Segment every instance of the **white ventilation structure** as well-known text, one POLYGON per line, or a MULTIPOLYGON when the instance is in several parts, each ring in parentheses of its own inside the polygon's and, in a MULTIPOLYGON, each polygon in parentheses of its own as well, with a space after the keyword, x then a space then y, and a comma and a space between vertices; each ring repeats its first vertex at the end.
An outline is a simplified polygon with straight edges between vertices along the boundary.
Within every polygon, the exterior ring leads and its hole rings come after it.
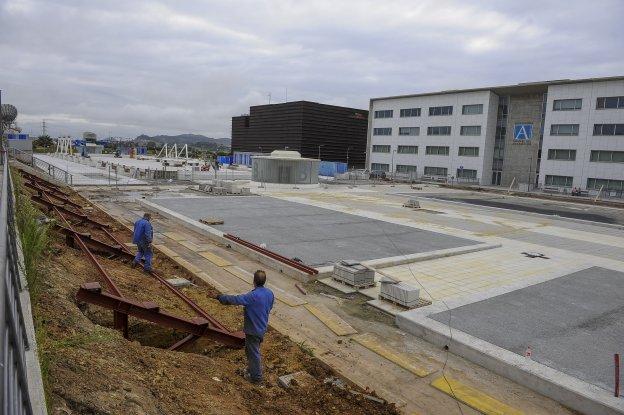
POLYGON ((408 308, 413 308, 418 305, 420 296, 420 289, 418 288, 403 282, 398 282, 386 277, 381 280, 379 299, 384 299, 408 308))
POLYGON ((375 271, 367 267, 356 261, 350 260, 344 260, 335 264, 332 277, 336 280, 340 281, 357 288, 371 286, 375 284, 374 279, 375 271))

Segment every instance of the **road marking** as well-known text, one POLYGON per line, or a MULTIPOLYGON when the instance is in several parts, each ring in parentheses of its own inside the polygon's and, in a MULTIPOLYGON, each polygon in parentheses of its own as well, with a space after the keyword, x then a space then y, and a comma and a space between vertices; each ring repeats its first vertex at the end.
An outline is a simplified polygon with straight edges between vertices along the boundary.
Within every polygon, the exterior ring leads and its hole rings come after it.
POLYGON ((171 239, 177 242, 181 241, 186 240, 186 237, 175 232, 163 232, 162 234, 171 239))
POLYGON ((433 373, 433 370, 416 365, 414 360, 403 353, 393 351, 380 343, 375 336, 369 333, 358 335, 352 337, 356 342, 406 370, 414 374, 419 377, 425 377, 433 373))
MULTIPOLYGON (((272 284, 267 283, 267 288, 272 290, 276 299, 281 302, 291 307, 294 307, 302 305, 307 304, 307 301, 289 293, 282 289, 272 284)), ((253 285, 253 274, 239 267, 235 266, 224 267, 225 270, 238 278, 251 285, 253 285)))
POLYGON ((180 255, 176 252, 161 244, 155 244, 154 247, 162 253, 169 257, 173 259, 174 258, 179 256, 180 255))
POLYGON ((190 241, 186 240, 181 240, 183 241, 178 241, 179 244, 185 247, 194 252, 198 252, 203 249, 202 248, 194 243, 190 241))
POLYGON ((314 305, 310 304, 306 304, 305 307, 332 331, 337 335, 342 336, 353 334, 357 334, 357 331, 345 321, 342 319, 323 304, 314 305))
POLYGON ((431 386, 454 398, 472 408, 486 415, 522 415, 522 412, 499 401, 475 388, 469 386, 452 379, 447 376, 446 379, 443 377, 438 377, 431 382, 431 386))
POLYGON ((231 263, 225 259, 213 253, 208 251, 203 251, 205 252, 198 252, 198 254, 208 260, 214 264, 219 267, 226 267, 231 265, 231 263))

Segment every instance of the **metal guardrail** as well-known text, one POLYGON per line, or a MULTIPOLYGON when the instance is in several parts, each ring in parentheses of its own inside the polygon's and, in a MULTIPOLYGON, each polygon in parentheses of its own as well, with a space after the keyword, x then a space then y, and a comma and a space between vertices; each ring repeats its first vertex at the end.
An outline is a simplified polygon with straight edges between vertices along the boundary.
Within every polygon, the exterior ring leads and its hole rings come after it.
POLYGON ((24 288, 21 282, 19 269, 16 227, 14 219, 14 210, 13 189, 8 166, 8 155, 6 149, 2 149, 0 156, 0 162, 2 166, 2 182, 0 200, 0 270, 2 277, 0 285, 0 406, 1 414, 33 414, 28 388, 25 351, 30 347, 24 320, 20 298, 20 293, 24 288))
POLYGON ((65 170, 50 164, 36 157, 32 157, 32 166, 37 169, 46 173, 53 178, 69 185, 73 185, 73 175, 65 170))

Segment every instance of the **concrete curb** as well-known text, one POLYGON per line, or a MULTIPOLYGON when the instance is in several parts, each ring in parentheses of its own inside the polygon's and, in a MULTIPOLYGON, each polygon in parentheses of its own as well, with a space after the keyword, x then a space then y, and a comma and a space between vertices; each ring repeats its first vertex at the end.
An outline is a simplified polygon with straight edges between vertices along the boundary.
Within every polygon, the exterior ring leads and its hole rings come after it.
POLYGON ((614 397, 605 390, 544 365, 477 338, 457 329, 452 329, 452 337, 448 326, 429 318, 420 310, 416 309, 401 313, 396 316, 396 324, 402 329, 439 346, 448 345, 450 351, 494 372, 552 399, 557 401, 568 407, 581 412, 596 415, 609 415, 624 414, 624 400, 614 397))
POLYGON ((211 240, 223 245, 230 245, 233 250, 253 259, 280 272, 301 282, 308 282, 318 278, 319 274, 313 276, 291 267, 283 263, 237 243, 224 237, 224 233, 214 228, 199 222, 161 206, 155 203, 140 199, 136 199, 136 202, 146 209, 155 211, 163 215, 174 220, 182 225, 206 236, 211 240))

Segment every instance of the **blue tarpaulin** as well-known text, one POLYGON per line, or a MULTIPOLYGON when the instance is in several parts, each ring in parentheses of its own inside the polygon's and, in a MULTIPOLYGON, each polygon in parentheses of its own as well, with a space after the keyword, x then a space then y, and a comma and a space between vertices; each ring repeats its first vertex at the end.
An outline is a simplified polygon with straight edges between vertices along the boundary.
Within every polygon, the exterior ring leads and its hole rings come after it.
POLYGON ((338 174, 345 173, 347 170, 347 164, 342 162, 321 161, 319 165, 319 175, 323 176, 327 176, 334 177, 338 174))
POLYGON ((232 160, 231 156, 217 156, 217 161, 221 164, 232 164, 232 160))

